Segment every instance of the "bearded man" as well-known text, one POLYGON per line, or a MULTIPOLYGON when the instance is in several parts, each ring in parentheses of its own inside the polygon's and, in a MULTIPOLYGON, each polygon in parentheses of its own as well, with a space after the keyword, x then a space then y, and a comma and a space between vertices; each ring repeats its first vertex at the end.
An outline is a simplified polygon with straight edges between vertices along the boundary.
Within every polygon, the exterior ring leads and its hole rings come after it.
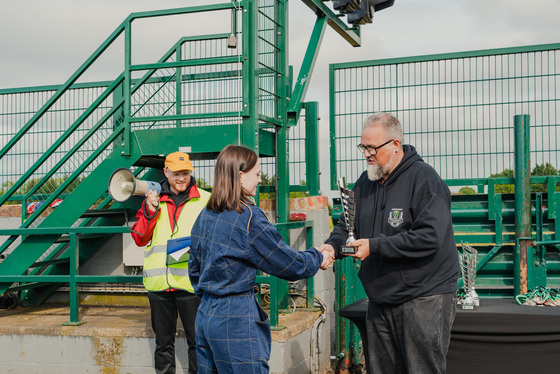
POLYGON ((353 186, 356 200, 355 227, 356 240, 348 244, 356 249, 354 254, 342 254, 340 250, 348 238, 344 217, 319 250, 329 250, 339 258, 347 255, 361 259, 359 276, 368 297, 366 320, 367 341, 366 368, 368 373, 446 373, 446 357, 456 310, 456 297, 460 270, 451 217, 451 198, 449 188, 431 166, 424 162, 413 146, 403 144, 404 137, 400 121, 388 113, 376 113, 365 120, 358 149, 363 153, 368 166, 353 186))

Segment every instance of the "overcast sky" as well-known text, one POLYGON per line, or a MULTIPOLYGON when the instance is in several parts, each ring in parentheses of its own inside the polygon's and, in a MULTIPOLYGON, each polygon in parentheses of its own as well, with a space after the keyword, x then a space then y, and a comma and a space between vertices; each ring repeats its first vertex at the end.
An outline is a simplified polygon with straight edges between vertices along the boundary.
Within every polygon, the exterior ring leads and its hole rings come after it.
MULTIPOLYGON (((400 57, 560 42, 560 28, 558 20, 560 0, 396 0, 394 6, 375 14, 374 23, 362 28, 362 47, 353 48, 329 27, 326 33, 305 101, 319 101, 323 129, 328 129, 328 67, 329 63, 400 57)), ((197 5, 224 1, 174 0, 24 0, 0 0, 0 89, 64 83, 131 12, 197 5)), ((314 14, 299 0, 290 0, 290 62, 297 75, 315 20, 314 14)), ((174 27, 181 30, 184 25, 178 20, 170 20, 163 26, 146 22, 145 37, 152 41, 174 27)), ((224 32, 223 27, 227 22, 199 17, 195 29, 205 32, 224 32)), ((117 76, 108 63, 100 68, 99 75, 92 75, 85 80, 111 79, 117 76)), ((322 188, 328 189, 328 153, 321 156, 323 173, 322 188)), ((149 56, 148 45, 157 50, 158 42, 141 44, 137 49, 144 48, 149 56)), ((122 72, 122 64, 115 71, 122 72)), ((329 131, 320 131, 326 136, 329 131)))

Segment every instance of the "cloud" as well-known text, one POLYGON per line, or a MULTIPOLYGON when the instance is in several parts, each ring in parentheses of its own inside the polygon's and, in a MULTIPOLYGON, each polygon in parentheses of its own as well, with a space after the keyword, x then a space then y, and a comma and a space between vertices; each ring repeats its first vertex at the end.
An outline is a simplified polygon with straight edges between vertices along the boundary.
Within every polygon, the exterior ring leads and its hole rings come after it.
MULTIPOLYGON (((393 6, 375 15, 373 24, 362 27, 362 47, 352 47, 328 26, 323 40, 305 100, 320 102, 321 132, 321 159, 328 160, 329 64, 334 63, 401 57, 558 42, 560 38, 557 16, 560 12, 560 2, 556 0, 435 0, 396 0, 393 6)), ((93 1, 57 0, 49 1, 27 0, 23 1, 0 1, 0 48, 2 55, 0 62, 0 88, 7 88, 64 83, 131 12, 199 5, 226 1, 190 0, 97 0, 93 1)), ((188 30, 200 33, 224 32, 224 25, 230 23, 202 17, 186 24, 178 18, 169 17, 163 25, 148 20, 134 24, 134 57, 141 61, 147 61, 167 50, 169 44, 161 42, 162 38, 169 41, 188 30)), ((300 0, 290 0, 289 60, 297 77, 316 17, 300 0)), ((96 64, 97 72, 86 77, 91 80, 111 79, 122 71, 122 52, 116 47, 105 59, 96 64)), ((324 161, 322 187, 328 190, 328 162, 324 161)), ((332 6, 332 2, 326 1, 325 5, 332 6)))

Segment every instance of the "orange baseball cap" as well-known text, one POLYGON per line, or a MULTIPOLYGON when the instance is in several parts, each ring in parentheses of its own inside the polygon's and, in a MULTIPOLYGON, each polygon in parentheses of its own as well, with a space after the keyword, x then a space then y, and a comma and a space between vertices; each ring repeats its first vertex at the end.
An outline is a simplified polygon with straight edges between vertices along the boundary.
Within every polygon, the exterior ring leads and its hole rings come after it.
POLYGON ((195 170, 189 158, 188 154, 180 152, 175 152, 170 154, 166 158, 165 163, 165 167, 172 171, 177 172, 177 171, 188 170, 193 171, 195 170))

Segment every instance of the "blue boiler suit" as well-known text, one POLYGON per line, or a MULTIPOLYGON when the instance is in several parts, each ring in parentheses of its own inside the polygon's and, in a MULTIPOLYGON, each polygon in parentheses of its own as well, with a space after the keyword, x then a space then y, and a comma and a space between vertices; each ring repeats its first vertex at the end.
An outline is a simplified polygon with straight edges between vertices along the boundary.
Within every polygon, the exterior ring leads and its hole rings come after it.
POLYGON ((322 254, 314 248, 299 252, 290 247, 266 217, 260 207, 246 205, 242 213, 225 210, 221 213, 206 209, 201 212, 191 232, 191 254, 189 260, 189 275, 196 294, 202 298, 195 322, 195 332, 199 373, 268 373, 271 344, 270 324, 268 315, 259 305, 255 296, 254 287, 257 270, 288 280, 296 280, 310 277, 316 274, 322 262, 322 254))

